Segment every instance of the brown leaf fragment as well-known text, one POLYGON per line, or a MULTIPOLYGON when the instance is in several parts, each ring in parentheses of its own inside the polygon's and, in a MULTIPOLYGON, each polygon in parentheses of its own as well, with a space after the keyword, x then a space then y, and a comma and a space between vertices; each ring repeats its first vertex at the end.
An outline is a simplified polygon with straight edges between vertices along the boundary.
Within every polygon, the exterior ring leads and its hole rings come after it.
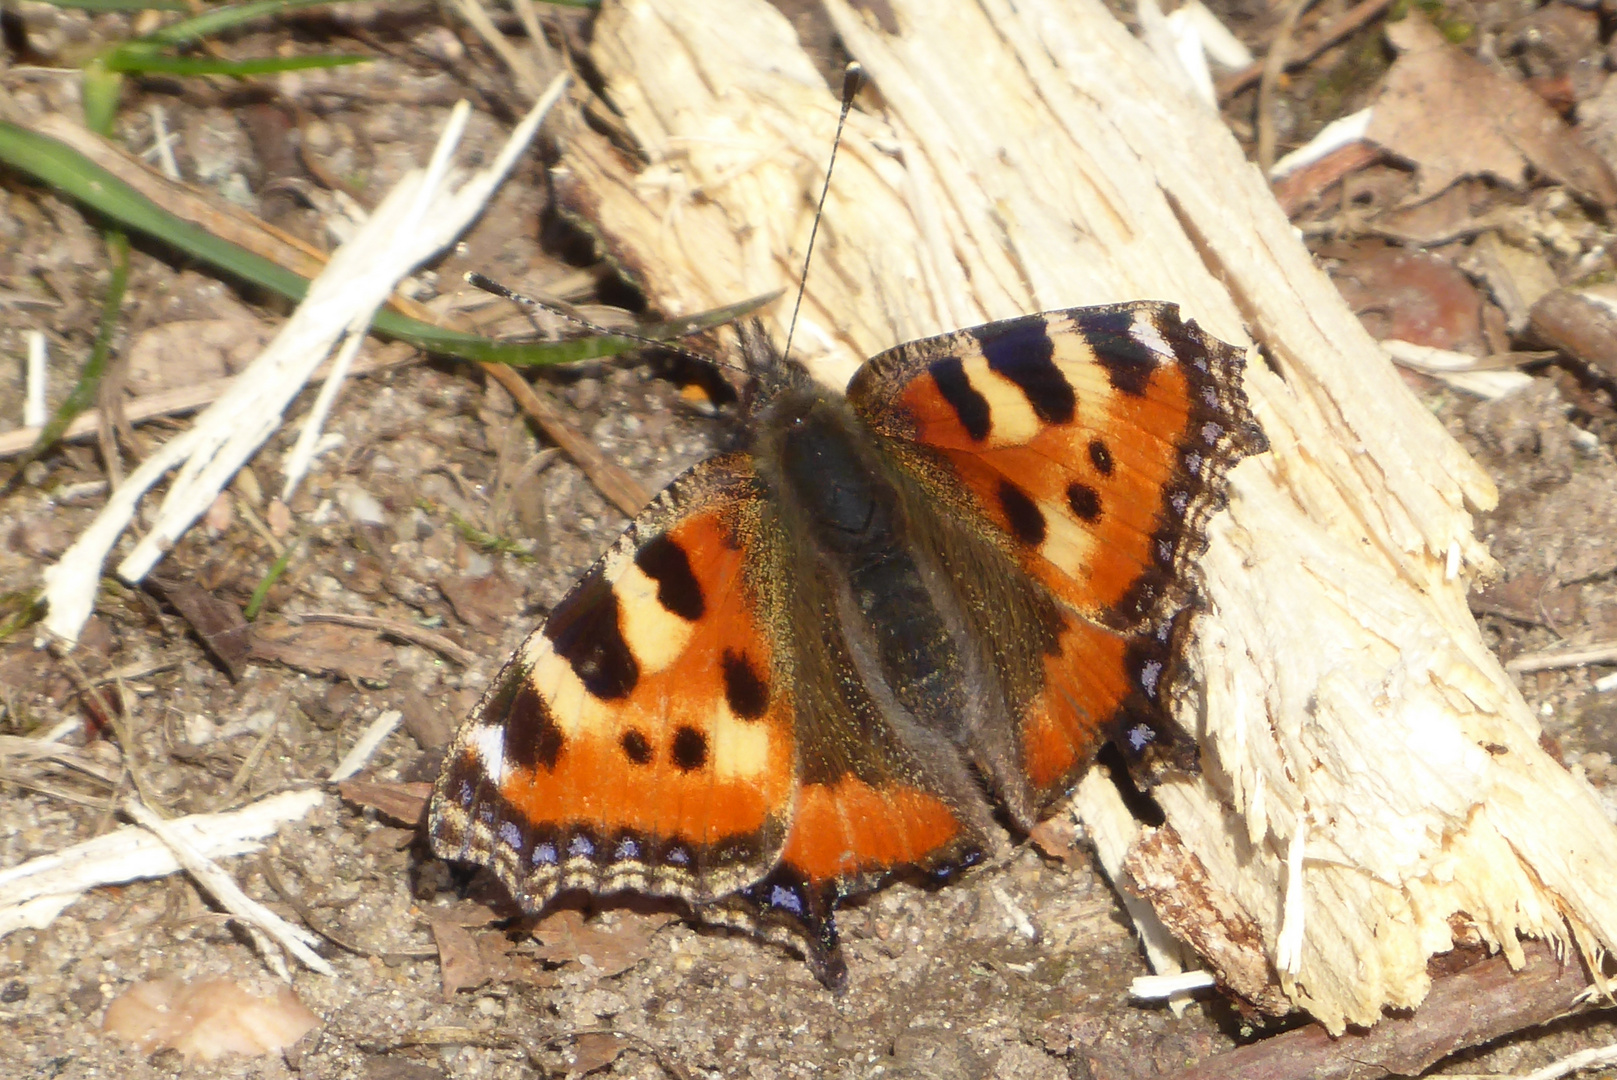
POLYGON ((1221 984, 1267 1015, 1282 1016, 1294 1008, 1278 984, 1265 952, 1260 929, 1236 899, 1215 884, 1198 858, 1188 850, 1171 825, 1150 831, 1128 854, 1124 865, 1128 890, 1147 901, 1170 932, 1188 943, 1206 960, 1221 984))
POLYGON ((465 710, 456 709, 446 693, 440 693, 430 698, 411 687, 397 704, 403 714, 403 727, 424 751, 447 747, 465 710))
POLYGON ((457 617, 468 626, 485 634, 498 635, 517 613, 520 597, 520 591, 499 572, 495 572, 479 577, 445 577, 438 582, 439 588, 454 610, 457 617))
POLYGON ((1059 860, 1071 867, 1082 861, 1083 856, 1078 845, 1078 829, 1072 818, 1066 815, 1058 815, 1035 824, 1028 834, 1029 840, 1047 857, 1059 860))
POLYGON ((475 988, 489 982, 518 983, 538 987, 555 985, 554 976, 543 969, 536 955, 516 951, 518 946, 504 931, 492 930, 474 934, 473 929, 487 927, 501 917, 484 905, 465 902, 434 912, 429 921, 440 953, 444 996, 447 1001, 461 989, 475 988))
POLYGON ((1469 607, 1476 614, 1493 614, 1524 624, 1557 627, 1571 625, 1579 618, 1581 590, 1575 587, 1559 586, 1549 574, 1528 572, 1474 591, 1469 599, 1469 607))
POLYGON ((480 951, 476 937, 468 930, 449 919, 434 919, 430 924, 439 953, 443 999, 450 1002, 460 990, 480 986, 491 979, 491 972, 480 951))
POLYGON ((179 579, 153 577, 150 584, 184 619, 211 655, 223 665, 233 681, 238 679, 251 654, 251 631, 238 605, 217 597, 196 585, 179 579))
POLYGON ((1479 355, 1486 354, 1481 318, 1482 297, 1466 276, 1445 260, 1427 254, 1373 242, 1354 244, 1332 272, 1332 280, 1376 340, 1395 339, 1415 344, 1479 355))
POLYGON ((1374 162, 1382 153, 1381 149, 1362 139, 1341 147, 1317 161, 1288 173, 1275 182, 1273 186, 1275 197, 1289 218, 1316 201, 1325 190, 1348 174, 1355 172, 1374 162))
POLYGON ((581 912, 565 908, 549 916, 535 927, 532 935, 539 944, 536 956, 553 963, 572 963, 591 968, 606 977, 618 974, 638 964, 649 952, 655 932, 674 918, 669 914, 640 914, 623 911, 614 912, 612 924, 585 920, 581 912))
POLYGON ((1497 215, 1489 213, 1489 205, 1497 194, 1481 179, 1466 179, 1458 182, 1431 198, 1406 204, 1376 215, 1371 226, 1377 235, 1414 247, 1433 247, 1482 232, 1494 226, 1497 215))
POLYGON ((330 624, 313 623, 298 626, 285 624, 251 627, 251 656, 256 659, 276 662, 316 675, 328 675, 383 684, 388 680, 388 667, 394 658, 393 649, 371 633, 330 624))
POLYGON ((1508 79, 1449 42, 1426 20, 1414 16, 1387 25, 1386 35, 1400 52, 1375 103, 1367 138, 1418 167, 1418 192, 1430 196, 1463 177, 1487 175, 1518 189, 1526 185, 1529 166, 1548 179, 1561 183, 1583 198, 1606 208, 1617 204, 1617 180, 1603 160, 1579 140, 1551 107, 1531 90, 1508 79))
POLYGON ((628 1045, 624 1038, 609 1032, 584 1032, 575 1037, 569 1054, 568 1075, 573 1077, 584 1076, 612 1064, 621 1055, 628 1045))
POLYGON ((369 808, 390 819, 406 825, 416 825, 422 821, 432 792, 432 784, 423 782, 403 783, 387 783, 359 780, 348 780, 338 783, 338 790, 343 799, 359 806, 369 808))
POLYGON ((1510 334, 1516 337, 1522 336, 1530 323, 1532 306, 1559 287, 1559 281, 1547 258, 1540 252, 1509 244, 1494 230, 1480 234, 1457 265, 1485 286, 1505 317, 1510 334))
POLYGON ((546 970, 532 952, 518 952, 518 943, 511 940, 504 932, 492 931, 478 935, 477 940, 482 959, 494 981, 504 984, 519 984, 536 987, 552 986, 556 984, 555 976, 546 970))

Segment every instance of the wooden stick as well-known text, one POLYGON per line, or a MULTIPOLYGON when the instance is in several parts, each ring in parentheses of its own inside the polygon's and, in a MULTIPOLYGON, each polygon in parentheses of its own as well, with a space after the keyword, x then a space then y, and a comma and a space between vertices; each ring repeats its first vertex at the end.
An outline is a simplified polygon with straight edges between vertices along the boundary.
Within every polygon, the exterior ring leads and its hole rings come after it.
POLYGON ((1315 1023, 1220 1055, 1171 1076, 1174 1080, 1366 1080, 1389 1075, 1418 1075, 1449 1054, 1567 1014, 1591 983, 1581 963, 1575 958, 1559 959, 1541 942, 1526 947, 1526 964, 1515 972, 1502 957, 1488 958, 1453 975, 1436 979, 1426 1000, 1412 1016, 1388 1017, 1366 1032, 1358 1028, 1336 1039, 1315 1023))

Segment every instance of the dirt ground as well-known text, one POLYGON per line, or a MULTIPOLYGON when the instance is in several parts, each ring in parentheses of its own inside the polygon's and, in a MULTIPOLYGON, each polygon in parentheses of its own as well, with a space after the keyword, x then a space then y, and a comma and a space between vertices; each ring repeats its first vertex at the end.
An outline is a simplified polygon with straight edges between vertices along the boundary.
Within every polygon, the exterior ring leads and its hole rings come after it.
MULTIPOLYGON (((1148 972, 1116 896, 1081 846, 1064 862, 1023 844, 1009 861, 934 893, 894 885, 840 915, 852 978, 847 995, 827 994, 798 957, 744 935, 698 928, 656 904, 564 905, 536 926, 491 927, 478 888, 426 858, 409 824, 326 786, 326 801, 257 856, 227 862, 248 893, 295 919, 294 898, 332 938, 333 979, 293 967, 295 992, 323 1023, 286 1054, 189 1065, 174 1051, 139 1052, 99 1030, 108 1002, 139 979, 226 977, 266 993, 276 985, 253 947, 186 875, 92 891, 45 928, 0 937, 0 1078, 197 1075, 399 1078, 555 1075, 976 1078, 1140 1077, 1165 1074, 1256 1035, 1213 997, 1180 1014, 1130 1001, 1129 980, 1148 972), (466 965, 448 996, 440 948, 466 965)), ((569 459, 549 451, 518 418, 508 394, 468 365, 434 361, 406 364, 347 387, 330 426, 338 436, 288 507, 273 501, 290 433, 280 433, 158 568, 166 587, 135 591, 107 579, 80 649, 64 660, 22 625, 0 640, 0 735, 32 735, 73 717, 90 724, 77 764, 0 757, 0 869, 109 831, 132 779, 169 815, 228 809, 277 791, 318 786, 368 723, 390 708, 404 716, 367 767, 365 779, 399 785, 433 779, 448 735, 510 651, 626 523, 569 459), (240 608, 287 545, 300 545, 252 628, 250 653, 234 674, 199 638, 176 598, 187 585, 240 608), (362 616, 444 635, 473 654, 471 664, 395 635, 306 618, 315 612, 362 616)), ((331 193, 291 149, 289 131, 363 199, 425 157, 452 101, 480 101, 470 141, 491 154, 509 121, 494 61, 428 4, 301 17, 231 42, 238 56, 310 45, 371 51, 379 62, 337 74, 303 73, 261 91, 170 78, 129 88, 117 134, 135 152, 153 145, 152 106, 163 108, 185 177, 324 247, 331 193)), ((1472 604, 1498 655, 1617 639, 1617 427, 1610 376, 1577 359, 1538 357, 1528 388, 1488 401, 1411 374, 1421 397, 1497 481, 1501 505, 1477 521, 1503 572, 1472 604)), ((116 345, 118 392, 137 395, 230 373, 280 321, 284 307, 138 242, 116 345)), ((22 357, 24 331, 43 329, 64 369, 88 351, 109 272, 98 230, 73 204, 11 172, 0 172, 0 356, 22 357)), ((633 357, 542 377, 571 422, 654 491, 728 437, 727 411, 695 402, 662 367, 633 357)), ((418 298, 516 333, 521 320, 458 284, 474 268, 525 292, 621 300, 626 290, 580 258, 581 242, 545 216, 543 165, 529 161, 455 253, 417 282, 418 298)), ((12 616, 103 502, 109 471, 121 475, 184 421, 158 420, 118 434, 116 462, 94 440, 63 446, 31 465, 0 502, 0 621, 12 616)), ((130 20, 22 4, 0 81, 4 117, 22 124, 80 108, 73 59, 129 33, 130 20)), ((1390 319, 1431 297, 1384 267, 1386 229, 1341 227, 1349 210, 1369 222, 1407 167, 1381 164, 1359 171, 1361 193, 1313 192, 1296 218, 1370 318, 1390 319)), ((1520 684, 1564 763, 1588 775, 1617 819, 1617 695, 1593 687, 1609 664, 1525 674, 1520 684)), ((1282 143, 1296 144, 1371 96, 1390 59, 1373 25, 1293 77, 1277 114, 1282 143)), ((1568 4, 1445 9, 1486 40, 1509 44, 1523 19, 1574 24, 1554 62, 1524 49, 1519 78, 1592 81, 1594 102, 1608 79, 1604 31, 1568 4)), ((1466 213, 1558 214, 1582 246, 1545 257, 1565 285, 1611 275, 1612 262, 1584 258, 1613 239, 1598 213, 1567 209, 1559 185, 1471 190, 1466 213)), ((1442 1072, 1512 1074, 1617 1037, 1617 1024, 1596 1013, 1447 1062, 1442 1072)), ((1462 346, 1486 356, 1529 347, 1483 288, 1469 283, 1475 302, 1462 346)), ((21 363, 0 363, 0 435, 20 424, 21 363)), ((1274 13, 1236 4, 1221 13, 1261 53, 1274 13)), ((1226 102, 1237 133, 1252 134, 1250 89, 1226 102)), ((1423 246, 1442 266, 1463 265, 1462 241, 1423 246)), ((588 16, 546 14, 572 34, 588 16)), ((402 346, 371 342, 370 356, 400 356, 402 346)))

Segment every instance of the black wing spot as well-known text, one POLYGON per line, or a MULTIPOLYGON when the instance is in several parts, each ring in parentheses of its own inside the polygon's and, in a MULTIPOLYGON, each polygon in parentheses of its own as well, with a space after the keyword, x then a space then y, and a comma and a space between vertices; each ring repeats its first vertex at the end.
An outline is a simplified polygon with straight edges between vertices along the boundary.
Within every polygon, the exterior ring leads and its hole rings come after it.
POLYGON ((943 398, 951 407, 967 433, 974 441, 981 442, 987 438, 991 429, 991 412, 987 400, 971 383, 960 358, 951 356, 934 362, 929 367, 929 371, 943 398))
POLYGON ((620 628, 620 601, 609 585, 597 576, 586 579, 558 608, 545 625, 543 632, 559 656, 566 660, 591 694, 600 700, 615 700, 628 696, 638 682, 639 672, 638 664, 620 628))
POLYGON ((548 704, 524 679, 505 712, 501 722, 507 758, 514 764, 525 769, 541 768, 548 771, 554 768, 565 747, 566 739, 552 718, 548 704))
POLYGON ((1129 306, 1111 310, 1085 313, 1080 320, 1080 330, 1086 335, 1096 360, 1105 371, 1112 388, 1132 398, 1143 396, 1163 359, 1159 354, 1139 342, 1132 334, 1136 314, 1129 306))
POLYGON ((1047 523, 1042 512, 1030 497, 1010 481, 1001 479, 998 495, 999 501, 1012 532, 1019 541, 1030 546, 1037 546, 1043 542, 1047 533, 1047 523))
POLYGON ((1102 439, 1097 438, 1090 441, 1088 448, 1088 454, 1092 465, 1101 476, 1108 477, 1112 475, 1115 465, 1113 455, 1102 439))
POLYGON ((1100 519, 1102 512, 1101 502, 1099 494, 1095 489, 1085 484, 1074 482, 1067 487, 1066 491, 1069 505, 1078 518, 1089 523, 1094 523, 1100 519))
POLYGON ((759 675, 750 660, 745 655, 726 650, 723 657, 723 673, 726 701, 731 711, 740 718, 747 720, 755 720, 764 715, 769 705, 769 689, 767 683, 759 675))
POLYGON ((1010 324, 991 324, 978 328, 975 334, 991 369, 1014 383, 1022 392, 1037 416, 1047 424, 1070 424, 1076 415, 1076 397, 1073 388, 1053 359, 1054 345, 1043 319, 1030 319, 1010 324))
POLYGON ((634 560, 637 567, 658 583, 658 601, 668 611, 689 622, 693 622, 701 618, 705 611, 705 601, 702 588, 692 571, 687 552, 664 533, 653 539, 638 550, 634 560))
POLYGON ((706 735, 690 726, 682 726, 676 731, 672 744, 672 760, 675 766, 682 771, 689 772, 703 767, 708 759, 708 740, 706 735))
POLYGON ((620 741, 620 746, 627 758, 636 765, 648 765, 652 759, 652 747, 643 733, 637 729, 631 729, 622 734, 620 741))

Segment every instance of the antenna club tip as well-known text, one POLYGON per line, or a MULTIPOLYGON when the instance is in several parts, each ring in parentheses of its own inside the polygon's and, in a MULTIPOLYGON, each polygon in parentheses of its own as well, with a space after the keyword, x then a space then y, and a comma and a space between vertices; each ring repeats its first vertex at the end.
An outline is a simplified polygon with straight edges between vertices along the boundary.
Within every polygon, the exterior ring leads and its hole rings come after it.
POLYGON ((856 61, 852 61, 845 66, 842 97, 844 102, 850 101, 857 93, 864 83, 866 76, 864 68, 856 61))

